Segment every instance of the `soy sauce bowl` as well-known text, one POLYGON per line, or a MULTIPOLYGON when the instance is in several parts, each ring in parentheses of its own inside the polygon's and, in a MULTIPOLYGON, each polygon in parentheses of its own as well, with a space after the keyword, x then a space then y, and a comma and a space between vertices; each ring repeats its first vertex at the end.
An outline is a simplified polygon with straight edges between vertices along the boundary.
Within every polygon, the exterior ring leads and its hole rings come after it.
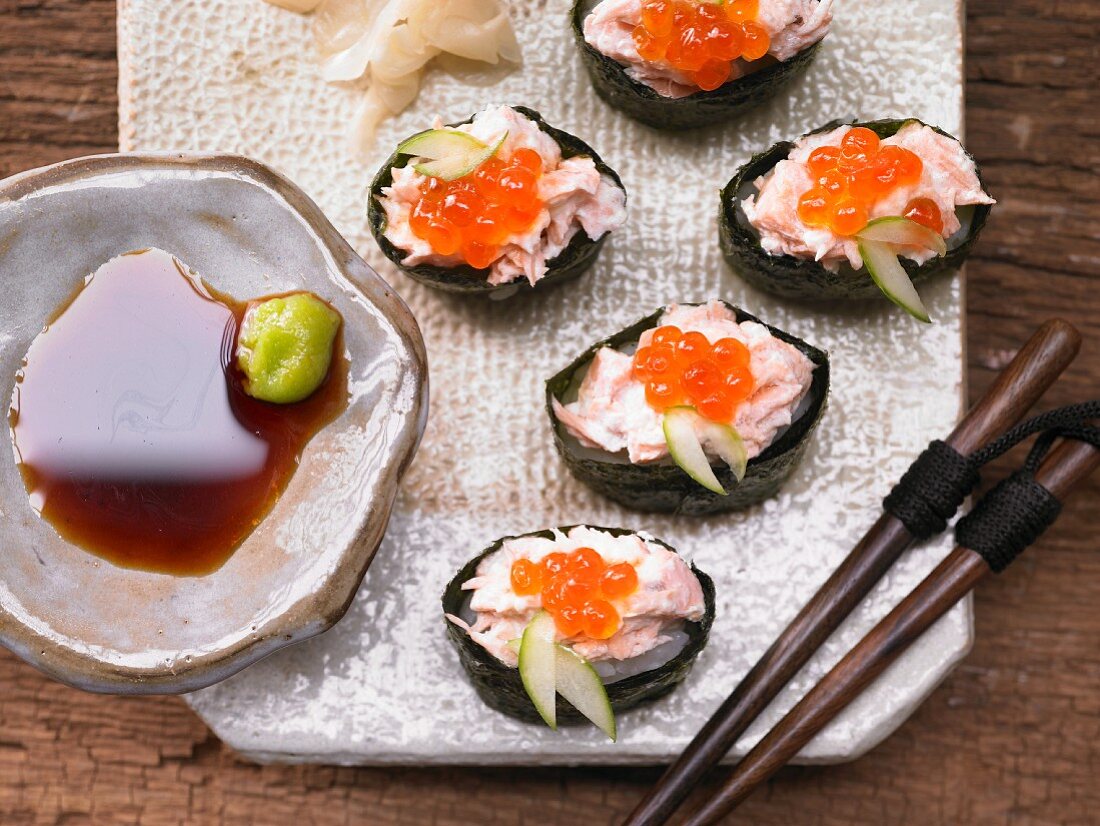
POLYGON ((82 158, 19 174, 0 182, 0 397, 11 399, 16 374, 32 340, 77 287, 104 262, 127 251, 155 246, 176 255, 218 290, 242 298, 309 289, 331 303, 344 316, 344 343, 349 363, 347 410, 310 440, 287 487, 270 512, 221 568, 202 577, 180 577, 119 567, 66 542, 32 508, 10 444, 0 456, 0 643, 55 679, 86 690, 123 694, 184 693, 214 684, 278 649, 321 633, 343 617, 381 541, 402 475, 415 453, 427 419, 427 355, 414 317, 393 290, 360 258, 299 187, 261 164, 238 155, 132 154, 82 158))

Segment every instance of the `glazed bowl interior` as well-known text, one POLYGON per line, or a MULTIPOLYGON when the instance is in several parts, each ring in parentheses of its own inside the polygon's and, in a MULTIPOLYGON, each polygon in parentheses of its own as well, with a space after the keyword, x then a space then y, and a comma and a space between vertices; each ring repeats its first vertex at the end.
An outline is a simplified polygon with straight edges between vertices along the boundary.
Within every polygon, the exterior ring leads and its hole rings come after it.
POLYGON ((312 439, 286 489, 269 513, 221 568, 203 577, 178 577, 118 567, 64 541, 31 507, 10 443, 0 450, 0 642, 49 674, 85 689, 125 693, 189 691, 217 682, 277 648, 325 630, 343 615, 382 537, 400 477, 419 443, 427 411, 425 354, 418 327, 404 304, 340 237, 308 197, 287 180, 257 163, 237 156, 119 155, 80 159, 0 181, 0 394, 11 399, 16 374, 32 340, 85 277, 109 259, 128 251, 156 246, 176 256, 216 289, 241 299, 294 290, 311 290, 343 314, 349 397, 347 409, 312 439))

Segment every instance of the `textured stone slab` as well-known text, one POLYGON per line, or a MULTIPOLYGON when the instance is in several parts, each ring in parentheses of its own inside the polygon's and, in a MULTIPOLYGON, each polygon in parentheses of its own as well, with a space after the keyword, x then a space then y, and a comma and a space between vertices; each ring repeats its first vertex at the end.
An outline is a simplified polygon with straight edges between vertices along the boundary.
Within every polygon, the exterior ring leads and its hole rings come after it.
MULTIPOLYGON (((962 391, 961 281, 944 279, 922 290, 938 325, 922 329, 881 303, 819 313, 762 296, 741 283, 722 263, 715 239, 716 190, 753 151, 836 117, 913 115, 957 133, 961 124, 961 30, 958 0, 885 0, 879 3, 840 2, 835 29, 814 68, 783 97, 735 125, 675 137, 654 133, 607 109, 593 94, 567 36, 567 3, 515 3, 515 15, 527 62, 521 71, 502 77, 487 71, 473 87, 442 73, 432 74, 416 106, 385 127, 367 163, 349 151, 344 135, 357 95, 322 84, 310 61, 308 22, 254 0, 123 0, 120 5, 121 147, 238 151, 275 165, 301 185, 412 306, 425 333, 432 372, 433 411, 423 446, 407 477, 390 529, 349 615, 331 633, 267 659, 226 683, 189 697, 193 706, 226 742, 253 759, 369 763, 657 763, 675 754, 870 524, 882 495, 926 440, 947 431, 958 416, 962 391), (623 511, 595 497, 566 474, 553 451, 541 406, 541 382, 598 336, 616 330, 670 299, 698 300, 721 296, 833 353, 833 401, 806 462, 779 498, 738 517, 700 521, 655 518, 623 511), (653 707, 624 715, 617 746, 586 730, 557 734, 501 717, 479 705, 445 640, 438 613, 438 593, 460 563, 499 535, 577 521, 645 528, 673 543, 716 577, 720 606, 713 641, 682 689, 653 707), (368 236, 363 198, 370 175, 395 141, 439 115, 455 120, 492 101, 527 104, 587 140, 621 173, 631 196, 631 220, 608 246, 597 268, 574 288, 504 304, 455 299, 415 285, 388 267, 368 236)), ((819 762, 850 759, 872 747, 904 720, 971 645, 972 624, 968 602, 955 609, 807 748, 802 759, 819 762)), ((947 540, 909 553, 737 746, 740 754, 947 552, 947 540)))

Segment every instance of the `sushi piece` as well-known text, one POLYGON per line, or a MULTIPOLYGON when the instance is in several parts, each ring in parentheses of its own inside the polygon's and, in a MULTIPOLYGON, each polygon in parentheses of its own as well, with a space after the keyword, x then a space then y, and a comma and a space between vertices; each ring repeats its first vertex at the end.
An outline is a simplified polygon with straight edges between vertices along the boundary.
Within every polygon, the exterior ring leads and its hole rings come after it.
POLYGON ((593 264, 608 234, 623 224, 626 217, 626 194, 618 175, 584 142, 545 123, 537 112, 522 107, 490 106, 459 125, 429 129, 403 141, 377 174, 371 186, 368 213, 370 227, 383 253, 412 278, 442 290, 464 293, 495 293, 497 297, 578 277, 593 264))
POLYGON ((448 585, 441 600, 448 633, 479 696, 490 707, 521 720, 552 725, 580 723, 589 718, 615 740, 614 714, 664 695, 684 680, 705 643, 716 612, 712 579, 682 559, 670 546, 644 533, 580 525, 499 539, 465 565, 448 585))
POLYGON ((829 385, 829 359, 824 352, 722 301, 703 304, 672 304, 611 337, 594 345, 547 383, 547 404, 558 451, 573 474, 598 492, 626 506, 648 511, 702 515, 741 509, 773 496, 798 464, 825 409, 829 385))
POLYGON ((800 299, 862 299, 883 294, 922 321, 930 320, 913 284, 963 265, 995 202, 984 189, 976 162, 954 137, 917 119, 827 125, 793 142, 781 142, 749 160, 721 192, 719 241, 727 261, 744 280, 772 294, 800 299))
POLYGON ((726 121, 771 98, 813 61, 832 22, 832 0, 728 0, 719 3, 693 0, 576 0, 571 14, 574 34, 596 91, 606 102, 646 125, 662 129, 687 129, 726 121))

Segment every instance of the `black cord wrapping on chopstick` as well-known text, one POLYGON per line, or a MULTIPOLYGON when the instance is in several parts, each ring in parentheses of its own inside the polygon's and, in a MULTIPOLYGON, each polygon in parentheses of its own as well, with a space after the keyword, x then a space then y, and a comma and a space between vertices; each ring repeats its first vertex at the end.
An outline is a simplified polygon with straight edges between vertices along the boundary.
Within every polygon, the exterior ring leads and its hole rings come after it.
POLYGON ((1000 573, 1024 550, 1036 541, 1041 534, 1055 521, 1061 510, 1061 503, 1026 470, 1020 470, 1000 482, 983 497, 970 512, 960 519, 956 526, 955 533, 958 544, 979 553, 994 572, 1000 573))
POLYGON ((941 440, 933 441, 906 472, 884 501, 885 510, 900 520, 916 539, 926 539, 942 532, 963 502, 980 481, 979 469, 1036 433, 1041 433, 1021 470, 992 489, 972 512, 959 521, 956 532, 959 543, 983 555, 994 571, 1001 571, 1021 551, 1033 542, 1058 515, 1060 503, 1034 479, 1034 473, 1055 440, 1060 437, 1081 440, 1100 447, 1100 428, 1089 426, 1088 422, 1100 419, 1100 400, 1055 409, 1028 419, 969 456, 963 456, 941 440))
POLYGON ((918 539, 925 539, 943 532, 967 496, 977 485, 980 479, 977 465, 941 440, 934 440, 917 458, 883 501, 884 509, 902 522, 911 535, 918 539))
POLYGON ((1086 442, 1100 449, 1100 428, 1079 424, 1045 428, 1031 449, 1023 468, 1000 482, 977 503, 972 511, 958 521, 955 531, 958 544, 979 553, 995 573, 1000 573, 1024 550, 1032 544, 1057 518, 1061 510, 1061 502, 1035 479, 1034 474, 1057 438, 1066 438, 1086 442))

